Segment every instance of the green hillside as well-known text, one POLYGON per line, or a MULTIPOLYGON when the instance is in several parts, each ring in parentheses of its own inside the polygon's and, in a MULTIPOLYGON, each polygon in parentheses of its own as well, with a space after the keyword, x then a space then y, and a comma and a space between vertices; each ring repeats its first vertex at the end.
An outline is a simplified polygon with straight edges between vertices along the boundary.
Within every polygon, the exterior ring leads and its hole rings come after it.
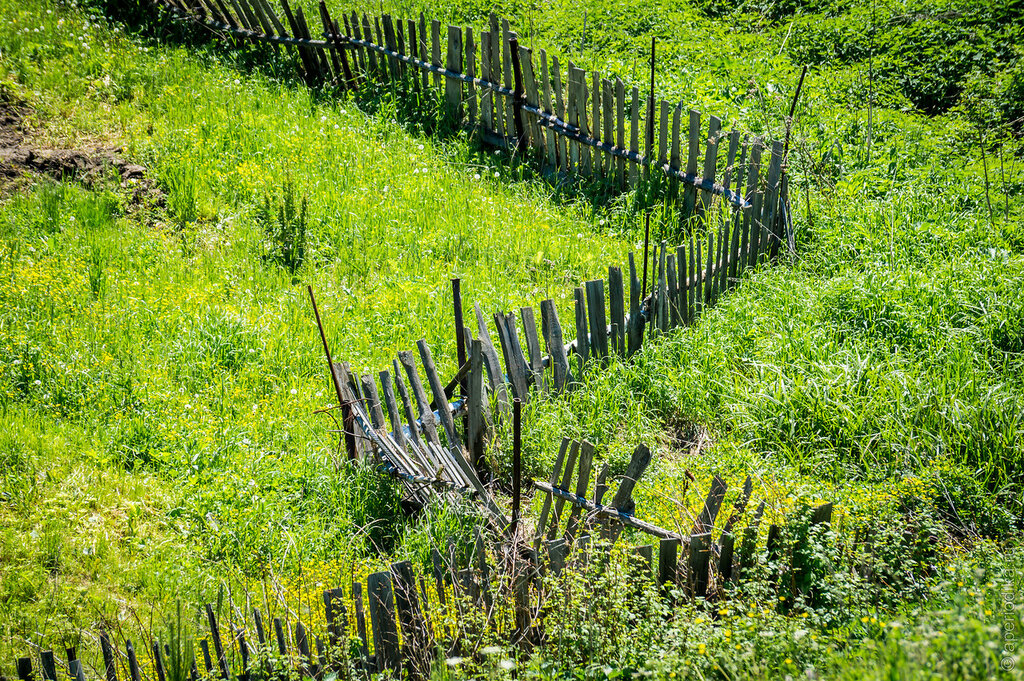
MULTIPOLYGON (((589 183, 564 185, 442 123, 439 102, 371 83, 355 94, 310 90, 294 76, 294 55, 282 49, 232 48, 139 2, 0 0, 0 675, 14 678, 14 659, 39 646, 89 645, 100 627, 130 635, 167 626, 177 606, 287 602, 299 615, 317 610, 320 591, 404 558, 426 568, 431 545, 470 543, 480 513, 473 504, 438 505, 411 517, 402 512, 400 485, 371 467, 347 463, 326 408, 334 399, 304 284, 314 286, 336 355, 364 374, 388 368, 395 354, 426 338, 445 378, 456 371, 450 278, 460 276, 465 299, 493 313, 554 298, 564 321, 572 319, 572 289, 643 246, 641 199, 589 183), (16 153, 70 148, 89 171, 61 181, 16 153), (99 162, 111 156, 145 168, 129 174, 99 162)), ((749 473, 771 519, 803 518, 813 597, 785 600, 755 579, 714 610, 637 595, 627 580, 581 581, 547 619, 547 644, 516 656, 519 678, 1017 678, 1024 625, 1024 508, 1024 228, 1021 217, 1024 92, 1020 8, 961 2, 755 2, 729 6, 667 2, 485 3, 339 5, 329 7, 481 25, 490 11, 509 17, 521 41, 645 88, 650 35, 659 36, 658 94, 748 130, 780 139, 801 67, 810 66, 793 125, 790 170, 797 254, 751 272, 695 324, 649 343, 630 362, 614 360, 568 395, 532 400, 523 412, 526 475, 546 478, 562 436, 586 437, 617 475, 638 442, 650 443, 656 458, 636 499, 639 516, 670 528, 692 524, 714 473, 737 483, 749 473), (807 508, 824 500, 837 506, 828 537, 807 534, 807 508)), ((496 659, 470 657, 438 668, 437 677, 512 678, 496 659)), ((490 455, 499 480, 511 477, 511 438, 502 430, 490 455)), ((656 212, 654 239, 681 237, 677 223, 656 212)))

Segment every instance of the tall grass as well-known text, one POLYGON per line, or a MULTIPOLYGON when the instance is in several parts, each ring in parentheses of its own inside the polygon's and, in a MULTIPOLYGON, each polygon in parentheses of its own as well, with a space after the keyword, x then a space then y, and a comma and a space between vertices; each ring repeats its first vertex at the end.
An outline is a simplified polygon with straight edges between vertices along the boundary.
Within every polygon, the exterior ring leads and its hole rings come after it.
MULTIPOLYGON (((449 277, 460 276, 465 297, 490 312, 554 298, 565 321, 573 287, 623 262, 640 234, 630 197, 604 203, 538 179, 503 154, 482 150, 456 131, 423 136, 433 118, 417 119, 401 96, 326 97, 282 78, 282 64, 251 68, 269 55, 245 53, 236 62, 217 47, 161 44, 123 33, 92 13, 54 2, 0 0, 3 87, 35 107, 46 137, 116 137, 146 166, 162 197, 142 206, 114 182, 94 191, 40 181, 4 201, 0 216, 0 519, 0 611, 5 651, 111 617, 119 600, 139 612, 168 612, 279 577, 300 583, 307 602, 318 580, 341 580, 404 556, 423 564, 442 536, 468 540, 475 518, 463 508, 430 509, 421 519, 406 519, 394 481, 344 464, 331 417, 313 413, 333 400, 301 281, 316 288, 335 355, 365 374, 385 368, 395 353, 426 337, 443 374, 455 370, 449 277)), ((657 460, 637 494, 638 514, 670 527, 688 527, 715 471, 736 487, 750 473, 774 520, 809 499, 836 501, 836 526, 856 534, 883 520, 895 543, 900 526, 938 528, 947 547, 985 535, 1015 542, 1021 523, 1022 233, 1014 200, 1010 219, 988 219, 979 164, 961 142, 962 122, 954 115, 926 118, 895 106, 875 110, 872 161, 863 150, 863 113, 845 104, 859 71, 839 65, 809 79, 791 168, 799 237, 797 262, 752 272, 693 328, 669 334, 628 363, 614 361, 562 399, 535 399, 527 406, 526 470, 544 477, 563 434, 590 439, 615 476, 639 440, 654 445, 657 460)), ((667 69, 666 88, 706 111, 736 116, 750 129, 777 133, 794 66, 773 43, 777 29, 730 31, 680 10, 675 49, 703 50, 709 34, 726 48, 720 64, 667 69)), ((881 661, 920 670, 950 651, 932 635, 946 620, 904 612, 898 604, 857 602, 857 616, 837 605, 829 611, 850 640, 834 641, 834 676, 881 661), (922 644, 897 653, 894 637, 857 626, 872 607, 905 614, 922 644), (881 642, 871 652, 846 645, 854 638, 881 642)), ((624 75, 644 56, 635 44, 664 10, 625 4, 585 36, 555 33, 566 8, 531 14, 541 36, 624 75), (632 28, 617 38, 612 18, 629 13, 632 28)), ((754 627, 781 633, 768 643, 753 634, 721 669, 751 676, 789 672, 825 653, 809 644, 811 625, 772 616, 754 627)), ((723 654, 736 644, 696 611, 650 633, 652 674, 691 666, 711 675, 712 661, 695 644, 723 654)), ((956 589, 939 584, 945 565, 893 577, 914 582, 912 607, 947 609, 956 589)), ((575 625, 601 609, 572 600, 559 633, 570 645, 575 625)), ((636 662, 614 651, 629 640, 625 621, 619 638, 594 639, 609 665, 636 662)), ((491 455, 504 476, 511 468, 508 434, 500 431, 491 455)), ((983 615, 972 611, 963 621, 965 641, 981 641, 983 615)), ((536 660, 536 676, 563 674, 574 651, 566 648, 564 663, 536 660)), ((1010 166, 1010 191, 1019 192, 1021 171, 1010 166)), ((1010 551, 1006 569, 1019 575, 1019 555, 1010 551)), ((892 567, 911 554, 896 551, 884 559, 892 567)))

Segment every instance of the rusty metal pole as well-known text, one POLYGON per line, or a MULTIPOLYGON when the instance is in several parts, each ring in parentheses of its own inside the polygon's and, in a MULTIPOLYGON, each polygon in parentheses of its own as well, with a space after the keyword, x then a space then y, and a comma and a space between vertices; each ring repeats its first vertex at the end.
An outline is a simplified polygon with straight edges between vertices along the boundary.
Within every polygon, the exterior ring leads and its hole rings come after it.
POLYGON ((357 458, 357 453, 354 432, 354 418, 349 403, 344 397, 342 389, 334 370, 334 365, 315 297, 311 285, 307 285, 307 289, 312 305, 328 365, 329 374, 335 389, 339 405, 342 411, 347 454, 349 459, 353 460, 357 458))
MULTIPOLYGON (((453 306, 458 368, 460 369, 465 366, 468 360, 467 354, 462 297, 461 292, 461 279, 456 277, 451 279, 453 298, 453 306)), ((463 377, 459 382, 461 398, 468 400, 469 395, 467 378, 463 377)), ((468 445, 468 411, 463 419, 464 427, 464 444, 468 445)))
POLYGON ((521 506, 521 414, 522 400, 516 397, 513 402, 513 468, 512 475, 513 481, 512 516, 510 528, 510 536, 515 539, 520 518, 521 506))

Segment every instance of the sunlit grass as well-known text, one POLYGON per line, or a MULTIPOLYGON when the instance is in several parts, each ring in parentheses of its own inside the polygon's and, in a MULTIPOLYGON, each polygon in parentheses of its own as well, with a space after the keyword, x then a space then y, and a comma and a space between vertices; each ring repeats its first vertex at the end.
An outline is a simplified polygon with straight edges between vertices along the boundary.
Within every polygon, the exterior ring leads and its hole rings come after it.
MULTIPOLYGON (((89 189, 37 179, 0 205, 0 413, 6 425, 0 444, 0 557, 2 650, 110 621, 153 618, 175 604, 279 594, 313 619, 320 587, 340 586, 403 557, 425 568, 431 548, 452 536, 467 545, 477 517, 465 509, 439 508, 411 523, 401 513, 394 481, 345 465, 331 418, 312 414, 333 401, 304 285, 314 285, 335 356, 372 375, 424 337, 446 376, 456 369, 449 278, 461 277, 464 297, 490 313, 554 298, 568 330, 572 288, 624 262, 638 231, 630 196, 594 199, 588 188, 557 187, 457 134, 428 134, 388 88, 333 99, 260 69, 245 68, 215 49, 152 43, 56 2, 0 2, 1 92, 37 108, 42 139, 72 144, 74 136, 122 144, 164 194, 137 205, 114 178, 89 189), (301 265, 283 267, 267 228, 288 190, 307 207, 307 241, 301 265)), ((937 609, 964 605, 965 641, 981 640, 983 616, 959 602, 946 577, 985 564, 989 544, 960 561, 956 550, 984 535, 1012 541, 1019 531, 1022 434, 1022 231, 1014 219, 988 219, 979 162, 961 163, 961 119, 876 110, 873 161, 863 152, 862 110, 836 108, 843 98, 828 89, 858 77, 838 70, 833 80, 812 77, 793 149, 799 258, 751 273, 696 325, 649 344, 630 362, 613 361, 565 396, 526 405, 525 467, 534 478, 547 477, 562 436, 589 439, 616 476, 639 441, 653 445, 657 458, 636 493, 638 516, 687 532, 716 472, 729 482, 728 509, 748 473, 772 523, 825 500, 837 503, 833 525, 848 543, 877 526, 894 549, 876 559, 878 570, 907 567, 877 591, 833 574, 836 595, 857 594, 856 608, 832 604, 811 615, 824 644, 761 645, 760 628, 796 635, 801 621, 767 614, 743 640, 693 613, 664 639, 666 673, 734 652, 747 674, 789 672, 828 653, 869 666, 876 650, 850 647, 850 640, 886 640, 871 618, 912 621, 921 642, 946 620, 906 612, 898 599, 937 609), (923 540, 899 533, 909 523, 922 534, 935 531, 943 551, 914 563, 923 540)), ((776 133, 789 91, 780 85, 760 104, 755 93, 735 94, 752 72, 788 84, 793 65, 776 54, 768 34, 748 34, 731 47, 743 68, 673 72, 667 87, 706 112, 731 114, 752 129, 776 133)), ((643 55, 622 43, 601 43, 586 52, 620 74, 643 55)), ((946 649, 933 642, 898 654, 908 665, 923 664, 946 649)), ((507 431, 501 431, 491 455, 506 479, 511 467, 507 431)), ((636 652, 610 638, 608 663, 633 664, 636 652)), ((571 54, 572 36, 556 36, 537 18, 538 33, 571 54)), ((702 22, 676 44, 701 44, 702 22)), ((763 611, 774 593, 743 595, 763 611)), ((1010 551, 1007 572, 1019 575, 1019 555, 1010 551)))

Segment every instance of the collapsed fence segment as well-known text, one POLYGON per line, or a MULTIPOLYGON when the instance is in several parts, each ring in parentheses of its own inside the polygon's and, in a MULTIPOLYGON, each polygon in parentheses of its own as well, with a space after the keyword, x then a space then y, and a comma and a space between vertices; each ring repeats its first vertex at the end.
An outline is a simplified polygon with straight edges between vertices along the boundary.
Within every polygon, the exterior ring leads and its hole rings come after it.
POLYGON ((484 31, 427 20, 422 13, 416 21, 346 13, 338 24, 321 0, 319 7, 323 39, 314 39, 301 7, 293 11, 287 0, 280 0, 290 33, 266 0, 153 0, 157 4, 229 37, 296 49, 300 73, 311 84, 327 84, 351 90, 367 80, 380 81, 423 92, 433 89, 443 100, 447 117, 456 125, 469 130, 484 144, 516 151, 563 178, 584 177, 624 191, 660 179, 665 199, 679 209, 680 224, 696 223, 715 230, 720 220, 740 222, 746 230, 756 230, 758 248, 774 258, 783 243, 793 250, 792 222, 788 204, 785 145, 723 128, 723 120, 712 115, 704 122, 700 113, 651 95, 644 99, 636 86, 627 90, 621 78, 606 78, 596 71, 587 72, 569 61, 564 70, 557 57, 519 45, 516 33, 493 13, 484 31), (766 176, 760 177, 762 163, 769 168, 766 176), (770 149, 770 159, 761 159, 765 149, 770 149))
POLYGON ((605 366, 613 355, 624 359, 639 351, 647 340, 677 327, 690 325, 735 283, 744 270, 759 263, 762 233, 737 215, 735 222, 720 222, 718 230, 690 236, 689 241, 673 249, 665 242, 655 245, 650 289, 646 291, 638 276, 634 255, 629 255, 628 307, 622 268, 609 265, 607 279, 588 280, 574 290, 574 324, 564 331, 553 299, 540 303, 540 329, 534 309, 528 305, 510 313, 496 312, 489 321, 478 302, 472 306, 476 323, 476 336, 463 317, 464 304, 460 280, 452 280, 454 324, 460 364, 455 376, 443 385, 425 339, 417 342, 418 357, 433 399, 428 399, 413 352, 400 352, 391 369, 356 378, 347 363, 332 360, 318 312, 313 302, 342 416, 345 445, 350 459, 362 459, 374 452, 387 470, 404 481, 412 498, 424 503, 432 493, 469 492, 482 501, 492 518, 505 520, 482 485, 489 475, 486 453, 496 421, 509 416, 510 398, 527 402, 535 393, 559 393, 574 388, 586 373, 605 366))

